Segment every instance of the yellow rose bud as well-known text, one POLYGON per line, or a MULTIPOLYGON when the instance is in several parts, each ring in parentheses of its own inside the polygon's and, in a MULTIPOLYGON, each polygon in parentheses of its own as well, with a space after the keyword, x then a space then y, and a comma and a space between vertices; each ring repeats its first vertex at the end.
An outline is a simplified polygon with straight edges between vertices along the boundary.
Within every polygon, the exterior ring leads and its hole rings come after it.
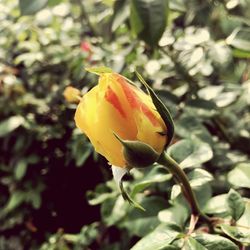
POLYGON ((102 155, 113 165, 126 168, 127 164, 123 154, 123 147, 121 143, 115 136, 114 133, 124 140, 136 141, 140 141, 149 145, 158 153, 161 154, 167 141, 166 132, 167 128, 159 113, 157 111, 150 97, 139 89, 129 83, 120 75, 116 73, 103 73, 100 76, 98 85, 91 89, 88 93, 84 95, 76 110, 75 117, 76 126, 88 137, 94 146, 96 151, 102 155))
POLYGON ((79 102, 81 98, 80 95, 81 97, 81 92, 77 89, 73 87, 69 86, 67 87, 66 87, 63 93, 64 96, 67 102, 72 103, 77 103, 79 102))

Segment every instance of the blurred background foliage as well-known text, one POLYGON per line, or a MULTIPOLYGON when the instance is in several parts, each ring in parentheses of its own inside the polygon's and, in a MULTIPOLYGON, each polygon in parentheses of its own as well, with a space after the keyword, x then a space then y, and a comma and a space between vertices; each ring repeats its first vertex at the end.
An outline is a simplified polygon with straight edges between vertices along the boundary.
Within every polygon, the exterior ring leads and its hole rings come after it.
POLYGON ((0 5, 0 194, 0 250, 39 249, 43 250, 94 249, 110 250, 199 249, 241 249, 250 244, 250 158, 250 79, 250 0, 201 1, 171 0, 107 0, 101 1, 61 0, 1 0, 0 5), (137 82, 134 72, 135 67, 153 87, 171 111, 176 124, 176 136, 168 151, 187 172, 201 207, 208 214, 219 216, 223 220, 217 223, 215 233, 210 231, 206 224, 200 224, 192 237, 183 237, 191 213, 171 175, 159 166, 141 170, 132 170, 125 183, 132 196, 146 208, 146 213, 136 210, 123 200, 113 180, 109 166, 103 158, 96 154, 88 141, 75 127, 73 118, 76 105, 66 103, 63 97, 63 90, 69 85, 79 88, 84 93, 96 84, 97 77, 85 71, 84 67, 94 67, 105 65, 137 82))

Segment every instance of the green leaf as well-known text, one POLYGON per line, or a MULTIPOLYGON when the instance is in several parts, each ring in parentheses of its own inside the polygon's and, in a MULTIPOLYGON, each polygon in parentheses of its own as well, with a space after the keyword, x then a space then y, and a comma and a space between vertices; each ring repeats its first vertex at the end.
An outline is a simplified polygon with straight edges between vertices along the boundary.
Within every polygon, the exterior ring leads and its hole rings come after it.
POLYGON ((224 43, 220 41, 219 41, 212 45, 211 46, 209 52, 209 56, 213 61, 216 65, 223 67, 223 68, 228 65, 231 60, 231 54, 232 52, 230 47, 224 43))
POLYGON ((209 200, 204 209, 204 212, 207 213, 212 214, 216 214, 227 213, 227 205, 226 207, 227 201, 227 194, 223 194, 212 197, 210 200, 209 200))
POLYGON ((94 191, 87 191, 86 196, 88 201, 90 205, 94 206, 102 203, 109 199, 116 199, 114 198, 118 196, 118 191, 116 186, 114 184, 113 191, 112 189, 107 187, 110 183, 115 184, 112 182, 108 182, 105 184, 102 183, 97 185, 94 191))
POLYGON ((161 222, 168 223, 168 222, 175 223, 180 226, 183 227, 184 227, 185 223, 187 220, 189 216, 189 211, 188 207, 182 204, 175 202, 174 205, 167 209, 165 209, 163 210, 158 213, 158 217, 161 222))
POLYGON ((93 73, 99 75, 103 74, 104 73, 113 73, 113 70, 109 68, 104 66, 99 66, 101 67, 97 67, 85 68, 85 70, 91 73, 93 73))
POLYGON ((84 138, 81 134, 81 136, 72 136, 76 139, 72 142, 71 149, 72 150, 71 153, 72 157, 74 158, 76 162, 76 166, 80 167, 83 166, 86 161, 89 157, 93 151, 93 147, 87 140, 85 136, 84 138))
POLYGON ((79 166, 83 166, 85 162, 91 154, 93 151, 93 147, 89 144, 85 143, 80 150, 80 148, 77 149, 76 162, 76 166, 81 167, 79 166))
POLYGON ((228 173, 228 181, 233 185, 237 187, 239 187, 250 188, 250 163, 240 163, 232 170, 228 173))
MULTIPOLYGON (((163 199, 159 197, 153 196, 149 197, 146 197, 141 200, 140 203, 145 209, 145 212, 139 211, 141 210, 131 208, 130 211, 126 213, 126 219, 122 224, 122 226, 127 228, 131 235, 135 235, 141 237, 142 237, 154 230, 160 223, 158 216, 159 211, 163 210, 166 206, 166 200, 163 199)), ((139 199, 139 194, 138 197, 139 199)))
POLYGON ((171 179, 171 175, 166 173, 165 169, 159 166, 154 166, 150 172, 145 176, 144 177, 140 182, 136 183, 135 184, 132 189, 131 196, 134 197, 135 195, 143 190, 149 186, 153 184, 158 183, 164 182, 170 179, 171 179), (164 170, 164 172, 159 171, 161 170, 164 170))
POLYGON ((185 249, 186 250, 207 250, 207 248, 200 244, 198 241, 191 237, 190 236, 186 242, 185 249))
POLYGON ((234 103, 242 92, 242 90, 241 86, 239 86, 232 84, 227 84, 229 85, 219 86, 207 86, 198 91, 198 95, 202 98, 207 100, 208 101, 213 101, 219 108, 226 107, 234 103))
POLYGON ((174 11, 181 12, 186 12, 187 10, 187 6, 183 0, 170 0, 169 3, 169 7, 171 11, 172 9, 174 13, 174 11))
POLYGON ((63 0, 48 0, 48 5, 49 7, 53 7, 61 3, 63 0))
POLYGON ((118 196, 118 197, 106 200, 102 203, 101 208, 102 220, 109 226, 114 225, 120 221, 126 214, 128 210, 129 204, 124 200, 122 196, 118 196))
POLYGON ((180 163, 180 166, 183 168, 194 167, 208 161, 212 158, 213 154, 213 152, 209 144, 206 143, 196 138, 192 139, 187 139, 181 140, 174 144, 169 147, 168 152, 170 156, 180 163))
POLYGON ((130 19, 132 30, 137 36, 143 40, 148 44, 153 47, 157 45, 166 27, 167 22, 168 6, 168 0, 131 0, 131 4, 130 6, 131 10, 130 19))
POLYGON ((246 199, 246 198, 244 199, 245 203, 245 210, 243 214, 239 220, 237 221, 237 225, 242 226, 249 228, 250 228, 250 199, 246 199))
POLYGON ((165 250, 170 249, 174 249, 175 248, 171 248, 171 244, 180 234, 176 226, 169 224, 165 225, 162 225, 158 226, 155 230, 146 236, 144 237, 134 245, 131 249, 132 250, 160 250, 164 249, 165 250))
POLYGON ((24 176, 26 174, 27 166, 28 166, 27 161, 26 159, 23 159, 19 160, 16 166, 14 174, 15 174, 15 178, 18 180, 21 180, 24 176))
POLYGON ((230 189, 230 190, 227 197, 227 204, 231 215, 233 219, 237 221, 242 215, 244 212, 245 208, 245 204, 243 199, 239 193, 232 189, 230 189))
POLYGON ((250 245, 250 227, 235 226, 231 226, 223 224, 220 226, 223 232, 231 238, 239 242, 250 245))
POLYGON ((246 51, 237 49, 233 49, 232 52, 233 56, 237 58, 247 58, 245 59, 250 58, 250 51, 246 51))
POLYGON ((188 177, 192 186, 201 186, 213 180, 213 176, 210 173, 203 169, 197 168, 199 169, 194 169, 193 171, 188 174, 188 177))
MULTIPOLYGON (((84 248, 88 246, 98 237, 99 232, 98 228, 99 224, 97 222, 91 223, 93 224, 83 226, 80 233, 76 234, 63 234, 63 236, 62 236, 64 240, 70 243, 76 244, 78 246, 82 249, 86 249, 84 248)), ((65 248, 59 249, 63 250, 68 250, 68 247, 65 248)))
POLYGON ((8 201, 7 202, 7 203, 3 210, 2 209, 3 214, 6 214, 10 212, 16 208, 22 203, 25 201, 26 197, 25 193, 20 191, 14 191, 11 195, 8 201))
POLYGON ((19 0, 19 7, 21 11, 21 15, 32 15, 39 11, 40 10, 45 7, 48 1, 49 0, 31 0, 33 1, 27 0, 19 0))
POLYGON ((174 134, 174 123, 171 115, 167 108, 164 104, 155 93, 153 89, 149 86, 140 74, 136 71, 135 72, 138 78, 141 82, 146 88, 150 95, 155 106, 161 117, 165 123, 167 128, 166 135, 167 133, 167 142, 166 147, 170 144, 174 134))
POLYGON ((187 110, 191 113, 195 113, 197 116, 207 118, 215 116, 218 112, 216 104, 212 101, 205 100, 203 99, 195 99, 187 102, 186 105, 185 110, 187 110))
MULTIPOLYGON (((202 169, 195 169, 187 175, 191 186, 195 191, 202 191, 202 198, 205 198, 206 196, 205 188, 205 184, 213 180, 213 176, 208 172, 202 169), (204 188, 204 190, 201 189, 204 188)), ((171 199, 175 199, 181 192, 181 190, 180 186, 176 184, 176 185, 173 186, 171 194, 171 199)))
MULTIPOLYGON (((203 212, 203 209, 209 200, 211 199, 212 195, 211 187, 208 183, 201 185, 196 186, 191 184, 193 190, 199 206, 202 210, 203 212)), ((180 185, 175 185, 172 187, 170 199, 171 197, 171 203, 175 205, 176 203, 180 203, 188 207, 189 209, 189 206, 186 199, 184 197, 183 192, 182 194, 180 185)))
POLYGON ((203 125, 198 117, 193 115, 187 114, 182 114, 176 122, 176 128, 175 130, 177 135, 182 138, 185 139, 185 138, 190 139, 190 127, 192 130, 192 136, 194 136, 203 141, 211 145, 212 145, 213 141, 211 134, 208 132, 207 128, 203 125))
POLYGON ((95 222, 89 225, 83 226, 80 233, 78 234, 79 238, 80 241, 83 246, 88 246, 99 236, 98 223, 99 222, 95 222))
POLYGON ((93 206, 96 205, 101 204, 108 199, 113 198, 114 198, 118 195, 117 194, 113 192, 107 193, 101 193, 101 194, 93 192, 94 191, 87 191, 86 195, 88 200, 88 203, 93 206))
POLYGON ((39 191, 34 191, 32 192, 33 191, 29 192, 26 198, 26 201, 31 203, 33 207, 33 208, 38 209, 40 208, 42 202, 41 195, 39 191))
POLYGON ((24 119, 22 116, 13 116, 5 120, 0 123, 0 137, 4 137, 5 136, 9 133, 11 132, 23 124, 25 120, 24 119))
POLYGON ((200 234, 194 237, 195 240, 197 241, 203 246, 209 250, 239 250, 238 246, 228 239, 218 235, 205 234, 204 232, 204 234, 200 234))
POLYGON ((236 28, 232 33, 226 40, 227 44, 228 44, 238 49, 245 51, 250 51, 250 28, 236 28))
POLYGON ((122 25, 129 16, 129 6, 127 1, 125 0, 121 0, 119 1, 115 1, 114 6, 114 13, 112 23, 112 28, 111 26, 112 32, 113 32, 122 25))

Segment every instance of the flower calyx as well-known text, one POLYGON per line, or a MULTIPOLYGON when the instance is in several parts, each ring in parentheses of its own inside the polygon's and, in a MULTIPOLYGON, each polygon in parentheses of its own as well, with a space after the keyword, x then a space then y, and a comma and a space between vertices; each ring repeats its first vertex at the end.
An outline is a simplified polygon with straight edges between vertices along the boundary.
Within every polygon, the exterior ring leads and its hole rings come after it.
POLYGON ((132 167, 138 168, 142 168, 147 167, 151 165, 157 161, 160 156, 150 145, 140 141, 136 140, 124 140, 118 136, 118 135, 113 132, 114 136, 119 140, 123 147, 123 154, 128 168, 134 168, 132 167))

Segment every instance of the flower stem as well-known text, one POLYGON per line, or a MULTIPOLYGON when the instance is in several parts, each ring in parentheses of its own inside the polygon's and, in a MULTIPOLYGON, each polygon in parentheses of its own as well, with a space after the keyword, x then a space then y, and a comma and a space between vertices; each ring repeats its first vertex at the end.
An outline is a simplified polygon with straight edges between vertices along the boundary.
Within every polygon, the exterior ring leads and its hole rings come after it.
POLYGON ((181 187, 183 194, 187 200, 191 208, 192 214, 193 215, 202 217, 205 221, 210 222, 210 221, 209 217, 202 213, 202 212, 199 207, 197 200, 189 182, 189 181, 185 173, 176 161, 172 158, 165 152, 163 152, 158 160, 158 164, 159 163, 166 167, 169 172, 172 173, 175 178, 175 179, 181 187))

